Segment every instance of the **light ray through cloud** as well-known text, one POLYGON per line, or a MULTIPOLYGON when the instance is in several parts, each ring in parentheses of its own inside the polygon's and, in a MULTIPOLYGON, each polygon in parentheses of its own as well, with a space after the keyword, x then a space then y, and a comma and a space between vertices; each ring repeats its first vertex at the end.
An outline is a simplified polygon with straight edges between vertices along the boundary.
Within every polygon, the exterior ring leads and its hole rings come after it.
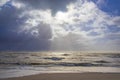
POLYGON ((120 20, 120 16, 113 16, 110 14, 104 11, 99 8, 100 5, 105 4, 105 1, 103 0, 97 0, 96 4, 93 0, 69 0, 71 1, 66 0, 63 8, 65 9, 61 9, 59 5, 54 9, 52 5, 54 3, 50 3, 49 0, 37 0, 36 2, 33 0, 30 1, 26 0, 27 1, 19 0, 12 0, 10 4, 16 8, 16 11, 20 11, 22 13, 17 13, 18 23, 21 18, 23 21, 15 31, 19 35, 24 34, 29 36, 26 37, 35 38, 39 44, 43 43, 45 42, 39 42, 39 40, 46 40, 49 45, 49 50, 95 50, 119 50, 119 44, 118 46, 120 39, 120 23, 119 25, 120 20), (44 5, 39 5, 40 1, 42 3, 44 3, 44 5), (34 2, 34 4, 30 4, 33 2, 34 2), (96 48, 96 45, 100 45, 98 46, 96 48), (54 12, 54 16, 53 14, 54 12))

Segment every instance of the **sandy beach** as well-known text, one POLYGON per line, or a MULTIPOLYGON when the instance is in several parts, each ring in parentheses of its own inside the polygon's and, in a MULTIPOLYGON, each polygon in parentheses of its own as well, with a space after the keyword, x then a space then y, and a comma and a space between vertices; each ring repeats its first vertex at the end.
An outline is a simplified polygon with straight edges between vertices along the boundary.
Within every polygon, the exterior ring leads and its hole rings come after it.
POLYGON ((120 73, 42 73, 44 74, 40 74, 28 76, 20 77, 12 78, 4 79, 0 79, 1 80, 120 80, 120 73))

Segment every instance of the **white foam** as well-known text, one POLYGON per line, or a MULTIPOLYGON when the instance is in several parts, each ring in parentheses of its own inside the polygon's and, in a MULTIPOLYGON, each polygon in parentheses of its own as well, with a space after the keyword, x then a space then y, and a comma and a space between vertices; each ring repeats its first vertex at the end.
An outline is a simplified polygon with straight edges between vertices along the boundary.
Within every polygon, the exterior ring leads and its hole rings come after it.
POLYGON ((86 73, 91 72, 106 73, 120 73, 120 68, 108 67, 79 67, 79 69, 77 68, 71 68, 75 71, 70 70, 67 68, 69 70, 65 70, 63 71, 57 70, 57 67, 54 71, 53 69, 55 68, 53 68, 50 70, 40 68, 37 70, 38 69, 34 70, 30 69, 28 71, 25 67, 25 69, 23 69, 19 70, 21 69, 16 69, 4 70, 0 70, 0 78, 5 78, 20 77, 25 76, 38 74, 43 73, 83 73, 88 72, 86 73))

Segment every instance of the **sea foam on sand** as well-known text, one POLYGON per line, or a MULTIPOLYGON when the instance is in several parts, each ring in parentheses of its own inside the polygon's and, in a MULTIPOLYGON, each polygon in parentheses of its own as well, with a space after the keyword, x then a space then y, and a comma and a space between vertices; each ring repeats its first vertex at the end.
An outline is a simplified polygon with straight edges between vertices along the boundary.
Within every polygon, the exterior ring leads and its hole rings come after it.
POLYGON ((54 71, 50 70, 46 70, 48 69, 44 70, 44 68, 42 68, 38 70, 37 69, 35 70, 31 69, 33 68, 29 69, 31 68, 27 69, 28 68, 18 69, 5 70, 1 70, 0 73, 0 79, 5 78, 20 77, 25 76, 38 74, 47 73, 120 73, 120 69, 118 68, 108 67, 104 68, 106 67, 83 67, 79 68, 79 72, 78 70, 74 70, 76 69, 74 68, 73 67, 74 71, 68 71, 70 70, 62 71, 58 71, 52 70, 54 71))

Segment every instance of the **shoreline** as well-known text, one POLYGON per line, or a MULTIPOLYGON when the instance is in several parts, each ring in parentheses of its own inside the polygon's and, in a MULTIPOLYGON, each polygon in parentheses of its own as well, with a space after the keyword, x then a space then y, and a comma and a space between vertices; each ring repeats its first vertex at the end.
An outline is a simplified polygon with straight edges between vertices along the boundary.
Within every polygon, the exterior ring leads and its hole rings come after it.
POLYGON ((65 72, 67 73, 43 73, 26 76, 20 77, 7 78, 1 79, 0 80, 120 80, 120 73, 95 73, 91 72, 87 73, 71 73, 65 72))

